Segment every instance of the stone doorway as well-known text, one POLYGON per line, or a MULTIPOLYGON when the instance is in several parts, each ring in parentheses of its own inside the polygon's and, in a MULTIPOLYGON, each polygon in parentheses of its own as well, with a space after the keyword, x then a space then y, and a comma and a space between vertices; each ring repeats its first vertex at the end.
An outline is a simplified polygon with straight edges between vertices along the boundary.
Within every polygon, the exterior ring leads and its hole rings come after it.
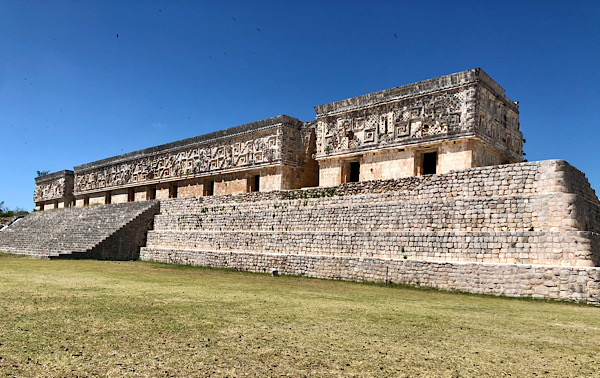
POLYGON ((350 162, 349 165, 349 171, 348 182, 359 182, 360 180, 360 162, 350 162))
POLYGON ((424 175, 429 175, 436 174, 437 172, 437 159, 438 155, 437 152, 429 152, 423 154, 422 173, 424 175))
POLYGON ((260 190, 260 175, 255 175, 248 178, 248 186, 249 192, 259 192, 260 190))
POLYGON ((152 200, 156 199, 156 186, 154 185, 147 187, 147 200, 152 200))
POLYGON ((170 184, 169 187, 169 198, 177 198, 178 194, 178 185, 176 184, 170 184))
POLYGON ((206 181, 204 184, 204 196, 210 196, 214 195, 215 181, 213 180, 209 180, 211 181, 206 181))

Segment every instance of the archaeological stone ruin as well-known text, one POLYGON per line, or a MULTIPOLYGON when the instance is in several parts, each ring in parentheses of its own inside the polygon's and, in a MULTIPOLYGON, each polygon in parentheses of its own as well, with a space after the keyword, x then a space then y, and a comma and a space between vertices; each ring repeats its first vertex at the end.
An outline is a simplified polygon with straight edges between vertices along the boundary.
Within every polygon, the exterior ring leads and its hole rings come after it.
POLYGON ((86 164, 36 178, 35 203, 38 210, 0 232, 0 251, 45 258, 137 259, 262 272, 359 281, 382 281, 478 293, 568 300, 600 304, 600 201, 583 173, 562 160, 523 162, 523 137, 520 130, 518 105, 481 68, 465 71, 315 107, 316 120, 305 122, 283 115, 86 164))

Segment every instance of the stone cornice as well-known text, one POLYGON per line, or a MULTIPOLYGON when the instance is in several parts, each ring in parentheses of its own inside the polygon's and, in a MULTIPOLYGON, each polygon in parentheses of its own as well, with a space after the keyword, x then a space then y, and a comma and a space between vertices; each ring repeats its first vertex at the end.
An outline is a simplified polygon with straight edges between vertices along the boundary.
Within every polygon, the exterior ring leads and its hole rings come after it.
POLYGON ((35 180, 36 184, 44 183, 45 182, 54 180, 62 177, 69 176, 73 176, 74 172, 70 170, 63 170, 55 172, 45 175, 36 177, 35 180))
POLYGON ((446 90, 474 84, 480 84, 484 86, 493 93, 511 109, 518 112, 518 105, 509 99, 504 93, 504 89, 493 80, 480 68, 477 68, 422 81, 351 98, 322 105, 314 107, 317 119, 333 115, 379 105, 386 103, 446 90))

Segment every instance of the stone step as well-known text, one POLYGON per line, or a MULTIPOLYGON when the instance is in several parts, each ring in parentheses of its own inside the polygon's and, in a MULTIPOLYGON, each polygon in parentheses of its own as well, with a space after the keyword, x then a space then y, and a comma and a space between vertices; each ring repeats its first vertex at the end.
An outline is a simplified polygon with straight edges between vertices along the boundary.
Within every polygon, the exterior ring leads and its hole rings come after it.
POLYGON ((589 240, 589 232, 436 232, 382 231, 365 232, 343 231, 176 231, 155 230, 148 232, 146 247, 194 250, 236 251, 243 252, 366 257, 455 261, 585 266, 594 266, 594 258, 589 240))
POLYGON ((177 213, 196 212, 229 205, 248 207, 289 202, 302 203, 306 201, 317 204, 326 205, 340 201, 344 202, 343 197, 360 196, 373 203, 391 201, 410 201, 421 200, 434 201, 448 199, 517 196, 525 196, 537 193, 541 175, 538 163, 523 163, 516 166, 506 165, 475 168, 464 171, 451 172, 443 175, 418 176, 392 180, 380 180, 345 184, 332 188, 312 188, 297 190, 250 193, 231 195, 162 200, 162 213, 177 213))
POLYGON ((391 230, 436 231, 522 231, 531 229, 538 230, 548 229, 548 207, 540 207, 538 202, 544 199, 538 195, 536 207, 529 197, 509 197, 498 203, 498 198, 484 199, 450 200, 435 202, 372 204, 363 202, 355 198, 335 206, 321 207, 264 207, 253 209, 225 206, 217 210, 197 213, 168 214, 156 215, 155 230, 265 230, 276 231, 326 230, 337 229, 343 231, 355 230, 360 231, 391 230))
MULTIPOLYGON (((96 250, 105 244, 125 229, 138 227, 140 217, 149 218, 148 226, 152 223, 152 218, 158 211, 158 203, 154 201, 145 202, 61 209, 32 213, 0 233, 0 251, 45 257, 55 257, 76 254, 94 256, 96 250)), ((128 245, 127 241, 121 241, 119 245, 113 246, 117 251, 121 245, 128 245)), ((146 227, 142 233, 141 239, 145 237, 146 227)))

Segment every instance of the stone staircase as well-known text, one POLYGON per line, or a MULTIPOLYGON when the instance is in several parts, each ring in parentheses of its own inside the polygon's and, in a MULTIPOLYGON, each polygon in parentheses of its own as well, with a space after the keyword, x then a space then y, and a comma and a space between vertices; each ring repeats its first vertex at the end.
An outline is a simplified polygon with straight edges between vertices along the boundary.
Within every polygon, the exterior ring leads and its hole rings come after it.
POLYGON ((154 216, 158 213, 160 204, 156 201, 116 204, 60 209, 32 213, 21 219, 0 233, 0 252, 19 254, 40 258, 81 258, 119 260, 131 260, 139 257, 139 248, 145 244, 147 231, 151 228, 154 216))

